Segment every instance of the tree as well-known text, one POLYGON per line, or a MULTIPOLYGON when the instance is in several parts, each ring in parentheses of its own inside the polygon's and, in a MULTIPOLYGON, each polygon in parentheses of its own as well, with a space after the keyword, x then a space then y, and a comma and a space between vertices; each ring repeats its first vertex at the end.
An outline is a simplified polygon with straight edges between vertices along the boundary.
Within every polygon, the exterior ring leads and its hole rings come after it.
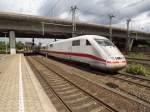
POLYGON ((24 43, 23 43, 20 41, 16 43, 16 48, 17 50, 21 50, 24 49, 24 45, 25 47, 24 43))
POLYGON ((2 42, 1 40, 0 45, 0 50, 5 50, 5 42, 2 42))

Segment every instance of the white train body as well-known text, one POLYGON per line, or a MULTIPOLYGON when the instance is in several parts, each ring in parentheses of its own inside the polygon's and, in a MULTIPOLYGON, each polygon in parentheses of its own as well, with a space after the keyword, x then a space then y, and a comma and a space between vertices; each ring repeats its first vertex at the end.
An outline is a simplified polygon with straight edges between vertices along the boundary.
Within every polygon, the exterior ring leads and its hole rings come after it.
POLYGON ((85 36, 81 36, 63 40, 55 42, 50 43, 47 47, 48 55, 50 55, 56 57, 65 59, 70 60, 86 63, 93 67, 94 67, 108 71, 116 71, 121 69, 125 67, 126 65, 126 59, 113 43, 106 38, 101 36, 91 35, 83 35, 85 36))

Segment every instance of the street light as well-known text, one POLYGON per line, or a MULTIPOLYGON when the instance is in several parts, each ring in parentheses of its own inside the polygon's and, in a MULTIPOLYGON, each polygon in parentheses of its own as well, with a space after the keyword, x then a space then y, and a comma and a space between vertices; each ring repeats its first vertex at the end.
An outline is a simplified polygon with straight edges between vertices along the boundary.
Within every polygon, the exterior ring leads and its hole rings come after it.
POLYGON ((7 41, 6 37, 8 32, 3 32, 5 35, 5 45, 6 49, 5 47, 6 52, 5 50, 6 54, 7 54, 7 41))

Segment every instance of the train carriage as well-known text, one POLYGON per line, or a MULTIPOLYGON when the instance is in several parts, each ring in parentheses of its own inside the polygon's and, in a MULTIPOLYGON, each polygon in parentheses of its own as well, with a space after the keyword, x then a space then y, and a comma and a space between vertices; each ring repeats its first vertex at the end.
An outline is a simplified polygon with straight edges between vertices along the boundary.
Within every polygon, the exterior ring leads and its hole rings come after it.
POLYGON ((79 62, 86 63, 93 67, 97 67, 96 68, 108 71, 117 71, 125 67, 126 65, 126 59, 118 49, 111 41, 104 37, 95 35, 84 35, 82 36, 76 37, 59 41, 48 44, 47 49, 48 54, 52 56, 69 60, 77 61, 79 62))

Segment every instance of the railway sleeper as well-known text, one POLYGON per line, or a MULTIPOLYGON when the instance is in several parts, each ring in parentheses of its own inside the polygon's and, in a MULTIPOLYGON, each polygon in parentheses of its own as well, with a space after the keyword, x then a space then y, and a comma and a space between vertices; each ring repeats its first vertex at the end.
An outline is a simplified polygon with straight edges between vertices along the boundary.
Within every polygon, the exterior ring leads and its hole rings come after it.
POLYGON ((68 99, 72 98, 81 97, 79 96, 83 94, 80 92, 78 92, 73 94, 68 95, 64 95, 63 97, 64 99, 68 99))
POLYGON ((71 89, 73 90, 63 91, 57 91, 60 95, 71 94, 78 92, 80 91, 77 89, 71 89))
POLYGON ((64 86, 66 87, 56 88, 55 89, 55 90, 60 91, 66 91, 72 89, 74 89, 74 87, 70 86, 64 86))
POLYGON ((86 96, 82 96, 84 97, 79 97, 75 99, 70 99, 65 102, 72 104, 70 103, 75 103, 76 101, 76 103, 86 99, 89 97, 86 96))

